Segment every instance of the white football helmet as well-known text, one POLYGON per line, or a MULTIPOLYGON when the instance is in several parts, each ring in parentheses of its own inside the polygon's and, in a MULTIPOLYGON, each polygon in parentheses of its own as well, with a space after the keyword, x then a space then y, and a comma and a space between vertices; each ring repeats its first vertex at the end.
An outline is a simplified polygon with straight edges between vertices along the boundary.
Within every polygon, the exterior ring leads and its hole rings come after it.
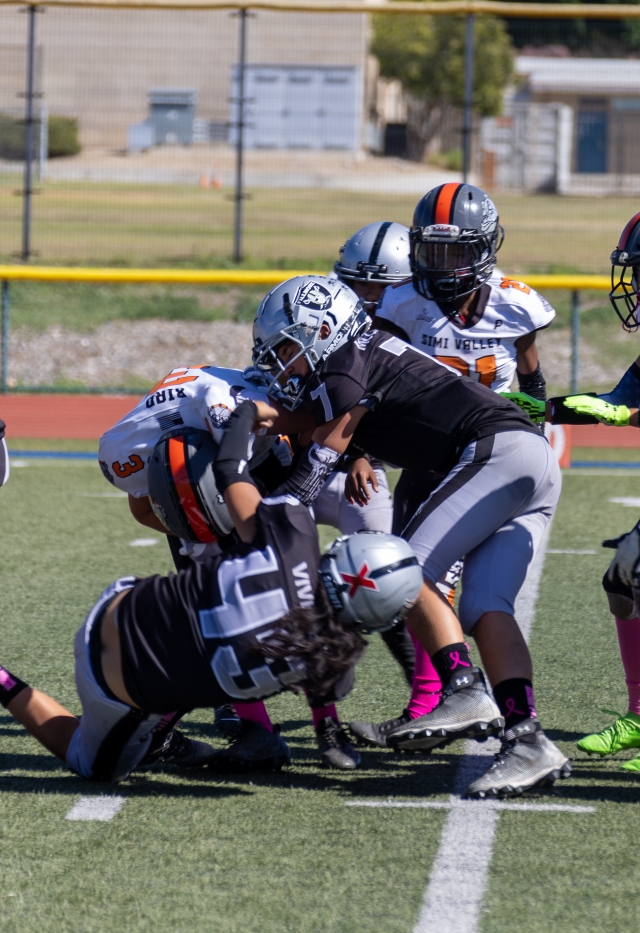
POLYGON ((340 250, 340 257, 334 266, 334 271, 338 278, 348 284, 354 282, 373 282, 387 285, 411 278, 409 228, 397 223, 386 221, 372 223, 362 228, 352 235, 340 250))
POLYGON ((371 326, 371 320, 364 310, 362 302, 353 291, 341 282, 321 275, 308 275, 295 277, 277 286, 260 303, 253 326, 253 365, 270 377, 268 394, 292 410, 301 402, 305 380, 296 375, 284 376, 286 368, 303 355, 311 371, 346 342, 357 337, 371 326), (299 347, 298 352, 284 365, 278 357, 277 347, 285 341, 291 341, 299 347), (323 324, 328 332, 321 337, 323 324))
POLYGON ((422 573, 416 557, 408 543, 402 538, 381 532, 364 531, 336 539, 321 559, 319 574, 330 602, 341 621, 365 633, 387 630, 403 619, 417 598, 422 585, 422 573))

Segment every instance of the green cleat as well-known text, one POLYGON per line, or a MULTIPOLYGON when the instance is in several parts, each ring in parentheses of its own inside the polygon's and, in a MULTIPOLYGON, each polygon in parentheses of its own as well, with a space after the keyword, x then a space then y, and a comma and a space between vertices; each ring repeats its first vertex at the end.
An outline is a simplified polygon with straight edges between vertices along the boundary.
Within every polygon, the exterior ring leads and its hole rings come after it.
MULTIPOLYGON (((620 717, 613 723, 598 733, 588 735, 576 743, 579 749, 591 755, 596 754, 602 756, 613 755, 622 750, 630 748, 640 748, 640 716, 629 712, 625 715, 620 717)), ((640 770, 640 760, 637 767, 629 770, 640 770)))
POLYGON ((621 766, 621 770, 632 772, 640 773, 640 755, 634 758, 624 762, 621 766))

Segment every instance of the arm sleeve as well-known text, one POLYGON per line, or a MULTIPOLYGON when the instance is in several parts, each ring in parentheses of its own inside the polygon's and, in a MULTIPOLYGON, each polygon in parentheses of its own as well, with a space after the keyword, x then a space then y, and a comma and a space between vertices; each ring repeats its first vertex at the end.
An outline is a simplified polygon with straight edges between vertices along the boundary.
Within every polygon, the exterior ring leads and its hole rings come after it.
POLYGON ((542 401, 546 401, 546 383, 539 364, 533 373, 527 374, 521 374, 518 370, 517 375, 520 391, 534 398, 542 401))
POLYGON ((223 439, 220 445, 214 466, 215 479, 219 492, 223 494, 229 486, 239 482, 256 485, 249 472, 248 465, 251 455, 251 443, 253 428, 257 415, 256 405, 251 400, 241 404, 233 413, 228 420, 223 439))
POLYGON ((598 396, 601 399, 613 405, 625 405, 630 408, 640 408, 640 367, 634 362, 616 386, 611 392, 598 396))

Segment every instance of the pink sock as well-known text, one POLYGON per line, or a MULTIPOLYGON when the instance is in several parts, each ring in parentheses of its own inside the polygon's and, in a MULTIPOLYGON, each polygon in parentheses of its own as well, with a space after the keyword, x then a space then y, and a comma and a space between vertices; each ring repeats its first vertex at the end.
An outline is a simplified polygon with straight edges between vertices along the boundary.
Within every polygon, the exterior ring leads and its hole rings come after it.
POLYGON ((232 704, 235 711, 239 718, 253 721, 260 724, 265 727, 268 731, 273 732, 273 726, 263 701, 256 701, 248 703, 239 703, 235 702, 232 704))
POLYGON ((640 618, 625 620, 615 617, 620 651, 628 692, 629 711, 640 716, 640 618))
POLYGON ((414 635, 410 632, 416 651, 415 667, 411 697, 407 707, 412 720, 432 711, 439 701, 442 686, 440 678, 431 661, 430 657, 414 635))
POLYGON ((334 703, 323 707, 310 707, 312 715, 314 728, 317 728, 324 719, 324 718, 329 717, 333 719, 339 723, 340 721, 338 712, 334 703))

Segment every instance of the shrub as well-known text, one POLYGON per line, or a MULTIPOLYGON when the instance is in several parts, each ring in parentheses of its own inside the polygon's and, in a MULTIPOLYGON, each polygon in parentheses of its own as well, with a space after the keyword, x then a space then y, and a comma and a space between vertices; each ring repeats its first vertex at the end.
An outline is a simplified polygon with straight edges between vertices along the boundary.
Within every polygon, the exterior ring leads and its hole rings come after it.
POLYGON ((10 160, 21 160, 24 156, 24 123, 17 118, 9 115, 0 113, 0 158, 10 160))
MULTIPOLYGON (((48 123, 48 156, 52 158, 76 155, 82 150, 78 138, 78 119, 62 116, 50 116, 48 123)), ((0 158, 15 161, 20 161, 24 159, 25 138, 25 126, 24 119, 0 113, 0 158)), ((34 158, 37 157, 39 145, 39 126, 36 122, 34 129, 34 158)))
POLYGON ((78 138, 78 120, 70 117, 51 115, 48 122, 48 154, 51 158, 76 155, 82 150, 78 138))

